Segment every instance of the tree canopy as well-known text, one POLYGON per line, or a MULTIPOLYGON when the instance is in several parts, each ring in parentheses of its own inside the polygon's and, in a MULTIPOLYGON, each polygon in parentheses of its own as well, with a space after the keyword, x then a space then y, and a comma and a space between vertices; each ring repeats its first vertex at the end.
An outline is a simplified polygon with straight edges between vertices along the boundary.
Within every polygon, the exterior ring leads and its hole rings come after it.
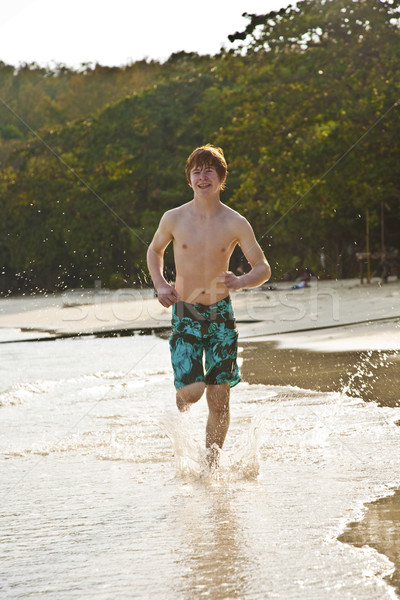
MULTIPOLYGON (((209 142, 223 147, 230 169, 223 200, 248 218, 271 263, 275 279, 304 267, 326 277, 354 276, 358 270, 355 252, 365 250, 365 219, 368 210, 372 249, 381 249, 383 215, 386 248, 399 248, 400 204, 399 108, 400 86, 397 76, 400 53, 400 0, 304 0, 296 6, 263 15, 249 15, 247 28, 230 36, 231 47, 212 57, 183 52, 172 55, 164 64, 142 61, 120 69, 88 65, 76 72, 61 66, 51 70, 28 64, 18 69, 0 62, 0 235, 1 290, 54 289, 91 284, 94 279, 139 285, 146 281, 145 252, 163 211, 192 199, 183 173, 186 158, 195 146, 209 142)), ((172 255, 167 256, 167 270, 173 271, 172 255)), ((235 254, 232 269, 241 257, 235 254)))

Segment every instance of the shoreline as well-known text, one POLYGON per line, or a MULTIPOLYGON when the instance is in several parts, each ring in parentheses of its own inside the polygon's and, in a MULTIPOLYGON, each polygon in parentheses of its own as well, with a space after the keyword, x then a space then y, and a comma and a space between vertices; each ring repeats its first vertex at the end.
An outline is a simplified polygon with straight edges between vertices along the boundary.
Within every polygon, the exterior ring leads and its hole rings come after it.
MULTIPOLYGON (((400 280, 381 285, 377 282, 362 285, 353 279, 335 282, 319 282, 311 288, 292 291, 282 285, 276 290, 257 290, 232 294, 239 332, 239 342, 243 363, 241 369, 244 381, 269 385, 287 385, 320 391, 342 391, 388 407, 400 406, 400 280)), ((129 335, 144 333, 163 335, 169 331, 170 310, 163 309, 148 290, 146 298, 137 290, 93 296, 89 304, 83 296, 75 305, 64 305, 61 296, 0 299, 0 343, 14 343, 22 341, 42 341, 87 335, 129 335)), ((400 597, 400 512, 400 488, 390 495, 373 502, 365 503, 362 517, 357 523, 347 523, 337 540, 357 547, 368 545, 388 557, 395 567, 393 574, 387 579, 400 597)))
MULTIPOLYGON (((365 401, 376 402, 379 406, 391 407, 400 406, 400 352, 396 350, 346 350, 325 352, 301 348, 292 339, 292 347, 276 341, 261 341, 254 340, 241 343, 243 360, 242 371, 244 381, 255 384, 287 385, 315 391, 332 392, 342 391, 351 396, 361 397, 365 401), (310 373, 317 374, 310 378, 310 373)), ((394 566, 393 572, 383 578, 394 588, 396 595, 400 597, 400 486, 376 500, 364 502, 360 520, 347 522, 341 532, 336 538, 339 542, 359 548, 367 546, 386 556, 394 566)), ((315 337, 309 344, 315 348, 316 342, 315 337)), ((347 340, 344 335, 340 341, 347 340)))
POLYGON ((243 361, 241 369, 243 380, 251 384, 278 385, 285 385, 324 392, 345 392, 348 396, 361 397, 365 401, 372 401, 382 406, 392 407, 400 405, 400 352, 396 349, 372 349, 350 350, 344 349, 327 351, 309 350, 298 346, 282 347, 277 341, 271 342, 245 341, 239 343, 242 350, 240 356, 243 361))
MULTIPOLYGON (((284 347, 277 341, 259 342, 241 342, 243 359, 242 372, 244 381, 256 384, 286 385, 326 392, 345 391, 347 395, 361 396, 363 400, 376 402, 381 406, 393 407, 400 405, 400 355, 398 351, 388 352, 376 350, 358 351, 323 352, 296 347, 284 347), (318 375, 310 378, 310 372, 318 375)), ((339 542, 359 548, 367 545, 387 557, 394 566, 393 572, 384 578, 394 589, 396 594, 400 597, 400 486, 390 494, 383 496, 377 500, 364 503, 360 520, 347 522, 341 532, 336 538, 339 542)))
MULTIPOLYGON (((375 281, 370 284, 361 284, 356 280, 316 281, 308 288, 293 290, 283 283, 277 284, 273 290, 263 287, 231 294, 239 335, 240 342, 251 341, 274 341, 283 346, 327 351, 354 350, 391 350, 400 349, 400 279, 385 284, 375 281)), ((137 332, 164 332, 170 327, 171 311, 160 305, 152 289, 122 289, 114 292, 102 290, 81 290, 57 295, 10 298, 0 298, 0 340, 10 341, 14 332, 16 342, 22 337, 29 338, 36 332, 44 337, 117 334, 126 335, 137 332)))
POLYGON ((393 563, 394 568, 393 572, 383 578, 394 588, 396 596, 400 597, 400 488, 397 488, 392 494, 364 504, 364 513, 361 519, 347 524, 342 534, 339 535, 337 539, 342 543, 351 545, 358 548, 368 546, 374 549, 379 553, 387 557, 393 563))

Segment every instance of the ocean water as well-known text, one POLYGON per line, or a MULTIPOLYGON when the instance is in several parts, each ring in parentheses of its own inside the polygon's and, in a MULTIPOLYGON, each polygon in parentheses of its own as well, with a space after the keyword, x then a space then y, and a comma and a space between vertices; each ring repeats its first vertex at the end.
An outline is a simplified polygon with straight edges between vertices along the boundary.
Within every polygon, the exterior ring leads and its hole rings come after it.
POLYGON ((337 541, 347 524, 362 517, 364 503, 389 494, 400 482, 400 408, 384 408, 340 392, 315 392, 294 387, 240 384, 231 393, 231 425, 218 469, 210 470, 205 460, 204 441, 207 410, 204 398, 184 416, 176 410, 167 341, 150 335, 107 339, 88 338, 0 345, 0 598, 5 599, 87 600, 158 599, 263 600, 380 599, 397 597, 385 578, 394 568, 388 559, 369 547, 357 548, 337 541))

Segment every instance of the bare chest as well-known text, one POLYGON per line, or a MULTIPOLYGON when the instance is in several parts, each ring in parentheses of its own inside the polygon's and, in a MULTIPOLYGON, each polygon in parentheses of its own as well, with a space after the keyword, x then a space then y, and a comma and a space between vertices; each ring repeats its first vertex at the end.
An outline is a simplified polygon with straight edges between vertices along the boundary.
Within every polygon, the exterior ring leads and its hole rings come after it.
POLYGON ((236 243, 236 240, 230 228, 220 220, 216 222, 205 221, 199 220, 189 225, 181 225, 176 228, 174 239, 174 251, 179 255, 185 255, 194 259, 204 257, 212 258, 223 257, 231 254, 236 243))

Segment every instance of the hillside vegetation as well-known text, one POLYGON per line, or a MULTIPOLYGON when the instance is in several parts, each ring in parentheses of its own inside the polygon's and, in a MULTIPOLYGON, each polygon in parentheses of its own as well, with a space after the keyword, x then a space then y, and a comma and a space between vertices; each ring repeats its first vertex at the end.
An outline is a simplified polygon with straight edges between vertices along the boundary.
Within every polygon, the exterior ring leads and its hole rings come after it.
MULTIPOLYGON (((28 64, 17 69, 0 62, 0 240, 1 292, 41 289, 54 290, 92 284, 98 278, 106 285, 138 285, 146 283, 145 252, 163 211, 192 199, 184 175, 185 159, 195 146, 210 142, 223 147, 229 166, 228 184, 221 199, 249 219, 272 266, 275 280, 306 267, 321 277, 349 277, 359 273, 355 253, 366 249, 366 221, 368 216, 371 251, 400 248, 400 123, 399 118, 400 0, 303 0, 298 6, 265 15, 248 15, 247 30, 230 35, 231 48, 211 57, 179 52, 164 63, 142 61, 119 69, 85 65, 79 72, 60 66, 52 70, 28 64)), ((172 254, 167 255, 167 271, 173 273, 172 254)), ((233 256, 232 269, 241 259, 239 251, 233 256)))

